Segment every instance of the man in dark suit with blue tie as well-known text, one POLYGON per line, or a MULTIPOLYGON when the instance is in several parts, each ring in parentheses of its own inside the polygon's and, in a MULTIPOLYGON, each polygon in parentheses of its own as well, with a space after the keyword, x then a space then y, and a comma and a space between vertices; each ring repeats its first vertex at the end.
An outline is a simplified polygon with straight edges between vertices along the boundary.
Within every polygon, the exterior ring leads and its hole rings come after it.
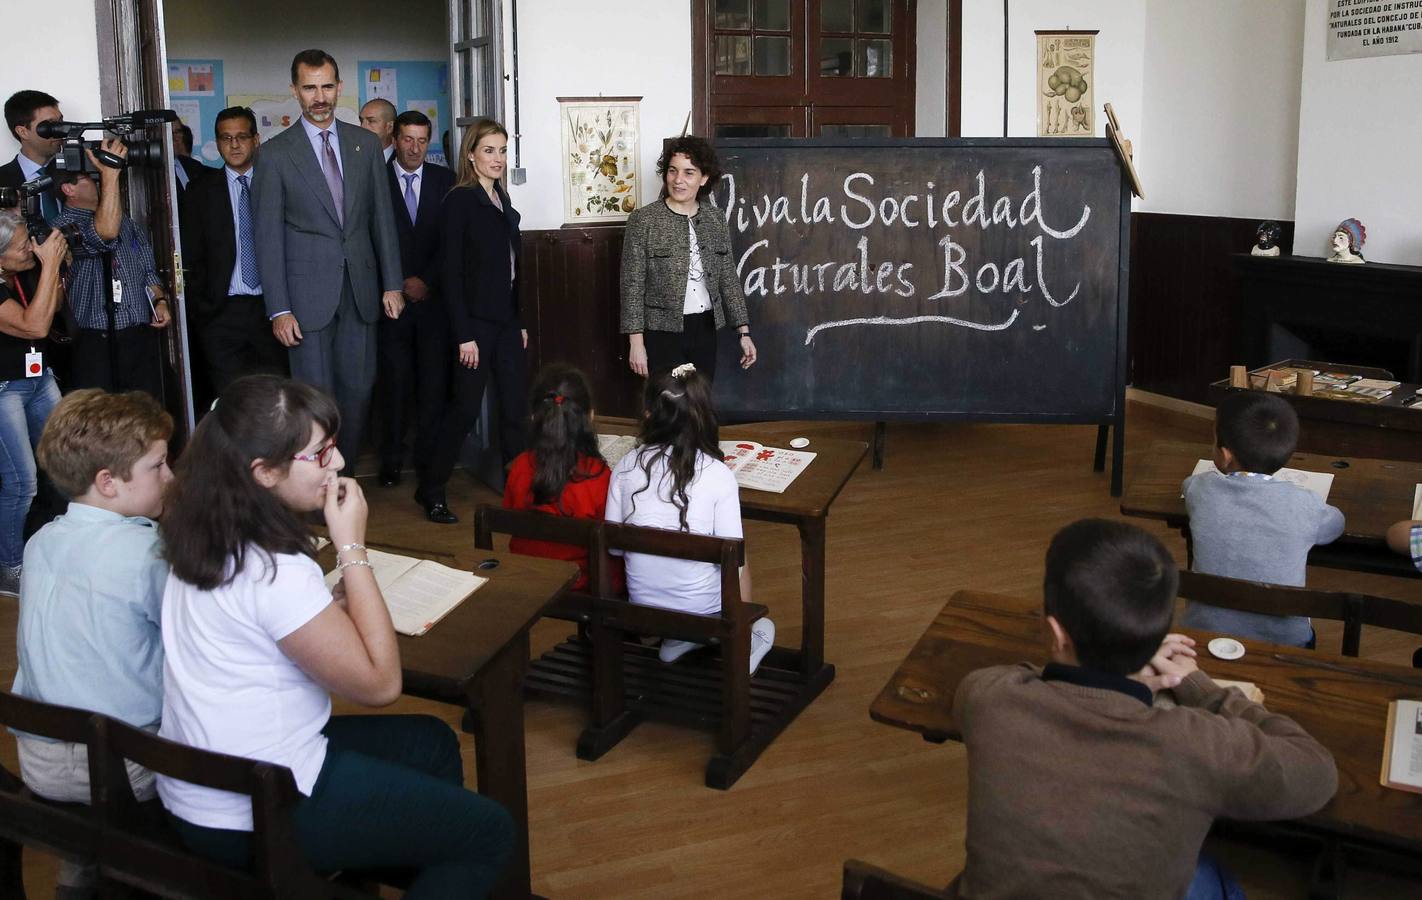
MULTIPOLYGON (((10 96, 3 105, 6 125, 20 146, 20 151, 12 161, 0 166, 0 187, 16 188, 41 176, 43 170, 61 149, 62 140, 40 137, 36 130, 41 122, 62 120, 62 114, 54 97, 42 91, 22 90, 10 96)), ((41 196, 41 209, 46 221, 53 221, 59 211, 59 200, 56 192, 46 191, 41 196)))
POLYGON ((378 366, 376 401, 380 419, 380 482, 388 487, 399 483, 403 457, 403 444, 410 420, 410 410, 415 410, 416 434, 413 457, 417 468, 429 457, 446 403, 449 371, 455 356, 449 340, 448 320, 439 300, 437 278, 440 266, 439 207, 456 180, 452 170, 425 161, 433 124, 422 112, 408 111, 396 117, 394 125, 395 153, 387 167, 389 188, 396 222, 404 281, 402 290, 408 304, 399 319, 382 319, 378 329, 378 366))
POLYGON ((330 392, 340 409, 342 425, 336 441, 352 475, 359 451, 376 371, 376 323, 382 311, 390 318, 398 318, 404 306, 399 247, 386 170, 379 139, 363 128, 336 121, 335 112, 341 88, 337 62, 321 49, 298 52, 291 66, 292 92, 304 112, 298 122, 265 143, 253 186, 257 252, 266 309, 276 338, 288 348, 292 377, 330 392))
POLYGON ((251 186, 260 138, 252 109, 232 106, 218 113, 214 127, 217 144, 225 165, 219 174, 191 181, 182 220, 182 243, 190 321, 205 360, 213 392, 220 393, 235 377, 254 372, 287 373, 287 352, 274 336, 266 317, 261 274, 257 259, 251 186))

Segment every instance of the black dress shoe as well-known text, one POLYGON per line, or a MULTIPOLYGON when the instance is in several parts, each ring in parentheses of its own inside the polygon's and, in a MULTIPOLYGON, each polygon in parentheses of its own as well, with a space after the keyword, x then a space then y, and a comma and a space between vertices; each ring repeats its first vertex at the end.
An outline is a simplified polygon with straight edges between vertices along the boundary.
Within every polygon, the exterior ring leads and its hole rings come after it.
POLYGON ((460 521, 443 501, 425 505, 427 518, 432 522, 439 524, 456 524, 460 521))
POLYGON ((459 521, 449 508, 445 499, 432 500, 427 498, 417 491, 414 497, 415 501, 423 507, 429 520, 438 524, 455 524, 459 521))
POLYGON ((380 485, 384 487, 391 487, 399 485, 401 481, 401 470, 397 467, 391 467, 381 466, 378 477, 380 485))

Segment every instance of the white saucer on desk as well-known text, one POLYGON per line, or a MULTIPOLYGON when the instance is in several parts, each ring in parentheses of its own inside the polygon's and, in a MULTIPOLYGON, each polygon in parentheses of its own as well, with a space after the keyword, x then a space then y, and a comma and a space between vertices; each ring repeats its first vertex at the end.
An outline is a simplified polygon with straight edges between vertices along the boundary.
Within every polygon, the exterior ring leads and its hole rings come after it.
POLYGON ((809 446, 810 440, 804 437, 798 437, 789 441, 789 446, 794 449, 803 449, 809 446))
POLYGON ((1226 637, 1219 637, 1209 641, 1207 646, 1210 653, 1217 658, 1225 660, 1233 660, 1238 659, 1245 655, 1245 648, 1239 641, 1226 637))

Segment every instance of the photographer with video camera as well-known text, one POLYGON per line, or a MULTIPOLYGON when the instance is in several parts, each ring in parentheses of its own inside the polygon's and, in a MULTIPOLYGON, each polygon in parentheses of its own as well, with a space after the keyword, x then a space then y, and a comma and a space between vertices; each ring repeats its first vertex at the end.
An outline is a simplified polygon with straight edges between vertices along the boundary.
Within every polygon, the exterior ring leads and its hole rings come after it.
POLYGON ((111 137, 103 141, 101 153, 83 149, 91 168, 99 173, 98 184, 90 174, 74 169, 53 169, 53 179, 66 205, 54 222, 56 228, 75 225, 78 239, 68 277, 68 300, 78 330, 72 345, 73 371, 71 388, 99 387, 110 391, 143 390, 162 400, 162 361, 157 331, 167 326, 171 318, 161 279, 157 273, 151 246, 142 229, 121 211, 120 173, 129 151, 124 141, 111 137), (108 155, 120 161, 116 167, 108 155))
POLYGON ((33 452, 50 413, 61 397, 49 360, 48 333, 63 296, 60 272, 68 247, 64 233, 54 229, 42 244, 31 239, 21 218, 15 211, 0 211, 0 452, 0 550, 0 594, 18 595, 26 516, 37 491, 37 471, 33 452), (39 265, 38 281, 21 276, 39 265))

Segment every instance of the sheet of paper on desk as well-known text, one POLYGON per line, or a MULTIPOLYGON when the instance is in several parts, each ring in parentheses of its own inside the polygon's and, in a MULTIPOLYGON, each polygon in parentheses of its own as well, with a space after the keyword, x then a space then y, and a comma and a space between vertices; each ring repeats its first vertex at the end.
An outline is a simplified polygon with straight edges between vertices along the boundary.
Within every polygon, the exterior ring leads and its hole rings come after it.
POLYGON ((1355 392, 1381 391, 1388 392, 1400 386, 1401 382, 1391 380, 1362 378, 1349 384, 1346 389, 1355 392))
POLYGON ((1389 703, 1380 781, 1383 786, 1422 794, 1422 702, 1399 699, 1389 703))
POLYGON ((600 452, 608 464, 613 467, 628 453, 635 449, 637 442, 637 437, 632 435, 621 435, 599 434, 597 436, 600 452))
MULTIPOLYGON (((1274 479, 1293 483, 1314 493, 1326 504, 1334 477, 1332 473, 1321 473, 1287 468, 1283 468, 1272 474, 1274 479)), ((1218 471, 1212 460, 1200 459, 1191 474, 1193 475, 1208 471, 1218 471)))
POLYGON ((719 445, 722 451, 724 460, 733 473, 740 487, 782 494, 818 454, 812 452, 766 447, 755 441, 738 441, 721 441, 719 445))
POLYGON ((1422 519, 1422 484, 1415 485, 1414 496, 1414 501, 1412 509, 1412 520, 1422 519))
MULTIPOLYGON (((420 636, 487 582, 484 578, 428 560, 423 560, 369 549, 367 555, 397 632, 409 636, 420 636)), ((334 570, 325 576, 326 585, 333 588, 341 576, 340 570, 334 570)))

